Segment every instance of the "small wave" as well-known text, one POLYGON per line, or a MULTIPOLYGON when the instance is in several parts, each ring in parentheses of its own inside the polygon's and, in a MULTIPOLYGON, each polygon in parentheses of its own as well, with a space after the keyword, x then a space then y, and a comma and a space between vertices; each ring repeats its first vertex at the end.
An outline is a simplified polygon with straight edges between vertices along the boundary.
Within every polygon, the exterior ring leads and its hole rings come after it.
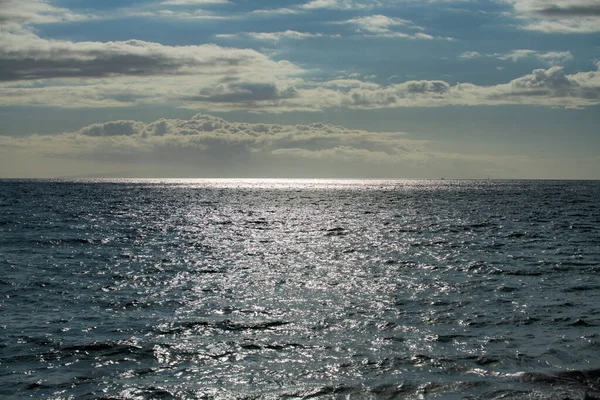
POLYGON ((547 384, 554 387, 561 386, 568 386, 585 391, 585 398, 590 400, 600 398, 600 369, 593 369, 589 370, 577 370, 553 372, 548 373, 534 372, 525 372, 518 375, 520 381, 542 384, 547 384))
POLYGON ((158 326, 156 329, 163 334, 175 334, 188 331, 196 331, 203 328, 216 329, 224 331, 268 330, 269 330, 290 324, 289 322, 281 321, 265 321, 252 324, 248 323, 236 323, 228 319, 219 321, 208 321, 204 320, 198 321, 190 321, 162 326, 158 326))
POLYGON ((335 227, 326 230, 325 236, 341 236, 346 235, 349 233, 348 232, 345 228, 339 227, 335 227))
POLYGON ((89 238, 69 238, 65 239, 44 239, 42 240, 38 239, 34 240, 35 243, 42 246, 47 245, 82 245, 97 244, 101 244, 102 242, 101 240, 89 238))
POLYGON ((102 357, 123 356, 135 354, 143 358, 153 357, 152 349, 146 349, 141 346, 117 341, 115 342, 110 341, 108 342, 96 342, 73 345, 64 347, 60 349, 60 355, 63 356, 67 355, 79 358, 82 354, 88 357, 102 357))
POLYGON ((595 291, 599 289, 600 289, 598 286, 586 285, 576 285, 578 286, 574 286, 564 289, 564 292, 569 293, 575 292, 590 291, 595 291))
POLYGON ((578 320, 571 324, 570 325, 570 326, 577 327, 589 327, 596 326, 596 325, 589 323, 582 319, 578 319, 578 320))

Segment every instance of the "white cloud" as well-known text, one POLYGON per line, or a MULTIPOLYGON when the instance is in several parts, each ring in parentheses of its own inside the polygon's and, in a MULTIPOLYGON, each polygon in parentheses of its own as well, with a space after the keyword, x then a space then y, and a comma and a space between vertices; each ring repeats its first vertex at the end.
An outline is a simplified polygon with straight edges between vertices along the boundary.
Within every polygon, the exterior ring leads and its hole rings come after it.
POLYGON ((334 22, 336 24, 340 24, 353 26, 356 32, 363 36, 369 37, 392 38, 402 38, 428 40, 438 39, 447 40, 453 40, 453 38, 447 37, 435 37, 429 34, 422 32, 424 28, 417 25, 412 21, 400 18, 394 18, 383 15, 373 15, 371 16, 356 17, 344 21, 334 22), (414 31, 414 30, 421 31, 416 33, 408 32, 403 32, 396 30, 400 27, 414 31))
POLYGON ((468 60, 483 57, 492 57, 500 60, 516 62, 524 59, 535 58, 544 63, 552 66, 564 64, 569 61, 573 60, 574 56, 570 51, 551 51, 547 52, 528 49, 520 49, 505 53, 483 54, 476 51, 471 51, 465 52, 458 56, 461 59, 468 60))
POLYGON ((250 13, 252 15, 271 16, 304 13, 317 11, 325 9, 336 10, 362 10, 369 9, 389 3, 394 4, 393 0, 384 1, 366 0, 311 0, 303 4, 297 6, 269 9, 261 9, 255 10, 250 13))
POLYGON ((165 0, 161 2, 161 4, 166 5, 188 6, 193 5, 201 5, 224 4, 228 4, 230 0, 165 0))
POLYGON ((263 16, 270 17, 268 16, 289 15, 298 14, 303 12, 302 10, 293 8, 277 8, 275 9, 261 9, 250 11, 250 15, 259 16, 263 16))
POLYGON ((358 17, 347 20, 341 23, 355 26, 360 31, 375 34, 383 34, 391 32, 391 28, 401 26, 409 26, 413 27, 414 25, 411 21, 399 18, 393 18, 382 15, 374 15, 372 16, 358 17))
POLYGON ((29 25, 72 22, 93 19, 93 16, 75 13, 67 9, 54 6, 48 2, 43 0, 0 0, 0 32, 7 30, 13 31, 18 30, 24 25, 29 25))
POLYGON ((460 55, 459 54, 459 58, 464 59, 471 59, 478 58, 482 56, 479 52, 475 51, 468 51, 466 52, 465 52, 460 55))
POLYGON ((345 0, 311 0, 300 7, 307 10, 322 9, 363 9, 372 6, 363 1, 345 0))
POLYGON ((497 58, 501 60, 510 60, 514 62, 525 58, 534 57, 550 65, 556 65, 563 64, 568 61, 570 61, 574 58, 572 53, 569 51, 561 51, 563 52, 555 51, 547 52, 537 51, 526 49, 519 49, 505 54, 497 55, 497 58))
POLYGON ((263 40, 276 42, 283 39, 302 40, 313 38, 328 37, 339 37, 339 35, 326 35, 319 33, 302 32, 290 30, 274 32, 245 32, 234 34, 218 34, 214 37, 225 39, 234 39, 242 37, 248 37, 257 40, 263 40))

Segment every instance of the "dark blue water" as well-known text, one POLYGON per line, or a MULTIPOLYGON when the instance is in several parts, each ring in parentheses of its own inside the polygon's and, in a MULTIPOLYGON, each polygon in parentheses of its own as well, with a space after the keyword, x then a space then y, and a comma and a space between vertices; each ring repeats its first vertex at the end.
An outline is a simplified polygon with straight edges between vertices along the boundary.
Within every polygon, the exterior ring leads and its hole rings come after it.
POLYGON ((0 398, 71 399, 430 399, 600 399, 600 182, 532 181, 16 181, 0 180, 0 398))

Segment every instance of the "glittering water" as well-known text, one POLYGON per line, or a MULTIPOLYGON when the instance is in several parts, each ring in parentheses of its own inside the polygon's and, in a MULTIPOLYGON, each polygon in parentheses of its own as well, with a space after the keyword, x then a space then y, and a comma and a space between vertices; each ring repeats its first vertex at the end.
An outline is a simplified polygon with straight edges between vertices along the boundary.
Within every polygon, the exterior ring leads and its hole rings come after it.
POLYGON ((383 399, 592 399, 600 397, 600 182, 466 181, 157 181, 0 181, 0 398, 149 399, 318 398, 383 399))

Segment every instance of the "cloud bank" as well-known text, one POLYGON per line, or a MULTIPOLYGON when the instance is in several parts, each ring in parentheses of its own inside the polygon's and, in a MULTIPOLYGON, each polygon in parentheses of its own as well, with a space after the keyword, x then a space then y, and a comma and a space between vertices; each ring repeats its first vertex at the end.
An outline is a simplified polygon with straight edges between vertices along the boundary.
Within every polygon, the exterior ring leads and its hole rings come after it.
POLYGON ((527 161, 521 157, 468 156, 438 151, 432 148, 430 142, 412 139, 404 132, 373 132, 320 123, 301 125, 256 124, 228 121, 212 116, 199 114, 188 120, 172 119, 161 119, 151 123, 135 121, 113 121, 87 126, 77 131, 52 136, 36 135, 20 138, 0 136, 0 169, 7 175, 11 170, 30 171, 31 176, 58 175, 77 175, 88 170, 113 175, 125 170, 131 171, 134 176, 243 177, 409 177, 469 176, 478 177, 497 174, 515 175, 515 163, 527 161))

